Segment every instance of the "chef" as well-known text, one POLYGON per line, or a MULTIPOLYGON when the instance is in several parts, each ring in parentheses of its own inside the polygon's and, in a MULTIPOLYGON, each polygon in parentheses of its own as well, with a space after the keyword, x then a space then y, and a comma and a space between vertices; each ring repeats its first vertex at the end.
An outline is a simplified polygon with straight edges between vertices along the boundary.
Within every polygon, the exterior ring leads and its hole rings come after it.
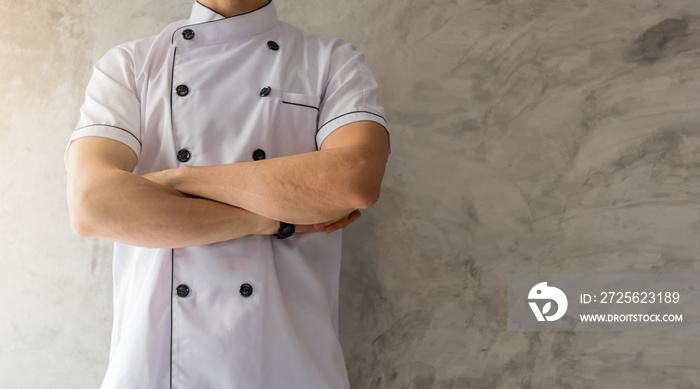
POLYGON ((306 35, 300 29, 279 21, 274 4, 265 0, 201 0, 193 5, 190 18, 167 26, 159 35, 116 46, 96 63, 87 90, 79 121, 66 150, 67 190, 72 229, 80 236, 114 240, 114 320, 109 366, 101 388, 251 389, 256 388, 317 389, 350 387, 338 337, 338 291, 342 229, 377 201, 385 167, 391 150, 382 107, 377 103, 378 86, 361 53, 345 42, 306 35))

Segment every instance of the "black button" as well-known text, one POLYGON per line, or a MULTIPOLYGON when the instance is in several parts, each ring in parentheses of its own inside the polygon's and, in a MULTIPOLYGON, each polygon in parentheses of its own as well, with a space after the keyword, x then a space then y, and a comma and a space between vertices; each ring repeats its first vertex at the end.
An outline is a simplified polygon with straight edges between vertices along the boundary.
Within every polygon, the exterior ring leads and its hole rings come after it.
POLYGON ((191 156, 190 152, 186 149, 182 149, 178 151, 177 155, 177 159, 181 162, 186 162, 190 160, 191 156))
POLYGON ((260 91, 260 96, 263 97, 268 96, 271 92, 271 87, 267 86, 260 91))
POLYGON ((176 291, 177 296, 182 297, 184 297, 183 298, 188 296, 190 292, 190 288, 186 285, 184 284, 180 284, 182 285, 177 286, 176 291))
POLYGON ((244 297, 248 297, 252 295, 253 291, 253 289, 251 285, 247 283, 245 283, 241 285, 239 290, 240 294, 244 297))
POLYGON ((176 92, 178 96, 186 96, 189 92, 189 88, 185 85, 180 85, 176 87, 176 92))
POLYGON ((182 34, 184 38, 184 39, 189 40, 193 39, 194 35, 195 35, 194 31, 190 29, 185 29, 182 34))
POLYGON ((267 44, 268 48, 271 50, 275 51, 279 50, 279 46, 276 42, 272 41, 268 41, 267 44))
POLYGON ((263 149, 257 149, 255 150, 254 150, 252 155, 253 159, 254 160, 256 161, 265 159, 266 155, 263 149))

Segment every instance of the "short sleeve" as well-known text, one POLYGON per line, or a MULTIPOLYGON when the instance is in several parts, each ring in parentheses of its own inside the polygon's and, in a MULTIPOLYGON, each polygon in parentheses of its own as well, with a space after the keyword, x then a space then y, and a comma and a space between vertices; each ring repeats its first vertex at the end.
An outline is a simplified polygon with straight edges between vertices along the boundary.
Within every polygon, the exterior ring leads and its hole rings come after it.
MULTIPOLYGON (((319 120, 319 127, 316 137, 316 142, 319 148, 327 136, 335 130, 349 123, 360 121, 374 121, 381 125, 389 132, 388 126, 385 119, 383 107, 378 104, 378 85, 371 70, 365 61, 364 55, 349 44, 341 41, 336 41, 332 53, 328 80, 326 89, 320 105, 319 120)), ((391 146, 389 141, 387 153, 387 162, 391 153, 391 146)))
POLYGON ((85 136, 95 136, 108 138, 121 142, 128 146, 140 157, 141 150, 140 117, 140 104, 136 89, 136 85, 133 62, 127 50, 121 47, 117 47, 112 49, 95 64, 91 78, 86 89, 85 99, 80 111, 80 118, 76 128, 72 134, 66 150, 66 155, 72 141, 85 136))

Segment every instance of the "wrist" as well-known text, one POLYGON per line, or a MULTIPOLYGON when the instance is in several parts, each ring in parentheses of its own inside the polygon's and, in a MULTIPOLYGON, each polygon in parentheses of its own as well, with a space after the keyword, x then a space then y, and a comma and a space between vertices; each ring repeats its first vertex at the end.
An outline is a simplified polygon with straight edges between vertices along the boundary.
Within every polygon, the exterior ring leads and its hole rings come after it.
POLYGON ((184 165, 172 170, 169 178, 168 183, 173 188, 184 192, 184 185, 187 181, 187 178, 190 174, 192 167, 187 165, 184 165))
POLYGON ((197 182, 198 167, 186 165, 182 165, 172 171, 169 182, 170 186, 179 191, 194 196, 200 196, 200 193, 198 193, 197 182))
POLYGON ((258 215, 257 215, 260 221, 258 228, 257 235, 272 235, 278 232, 279 226, 279 222, 275 220, 271 219, 258 215))

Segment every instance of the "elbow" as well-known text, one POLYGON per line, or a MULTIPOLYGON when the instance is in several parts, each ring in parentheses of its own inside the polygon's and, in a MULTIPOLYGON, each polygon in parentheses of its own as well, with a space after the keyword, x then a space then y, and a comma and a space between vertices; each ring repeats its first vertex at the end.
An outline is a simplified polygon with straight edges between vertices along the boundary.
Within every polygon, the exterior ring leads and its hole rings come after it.
POLYGON ((73 191, 72 193, 68 193, 68 204, 70 224, 72 231, 78 236, 83 238, 94 237, 95 233, 91 221, 93 219, 90 215, 90 208, 85 193, 73 191))
POLYGON ((86 222, 85 218, 77 215, 71 211, 70 216, 70 224, 71 228, 75 235, 79 237, 84 238, 93 237, 93 233, 91 228, 89 228, 89 224, 86 222))
POLYGON ((375 204, 378 200, 380 196, 380 185, 365 185, 357 185, 352 192, 352 207, 356 209, 365 209, 369 208, 375 204))
POLYGON ((378 162, 368 158, 363 160, 357 164, 357 168, 354 173, 354 179, 347 180, 352 183, 352 187, 346 192, 350 194, 350 201, 354 209, 365 209, 374 205, 378 200, 380 196, 381 188, 384 172, 384 165, 378 162))

